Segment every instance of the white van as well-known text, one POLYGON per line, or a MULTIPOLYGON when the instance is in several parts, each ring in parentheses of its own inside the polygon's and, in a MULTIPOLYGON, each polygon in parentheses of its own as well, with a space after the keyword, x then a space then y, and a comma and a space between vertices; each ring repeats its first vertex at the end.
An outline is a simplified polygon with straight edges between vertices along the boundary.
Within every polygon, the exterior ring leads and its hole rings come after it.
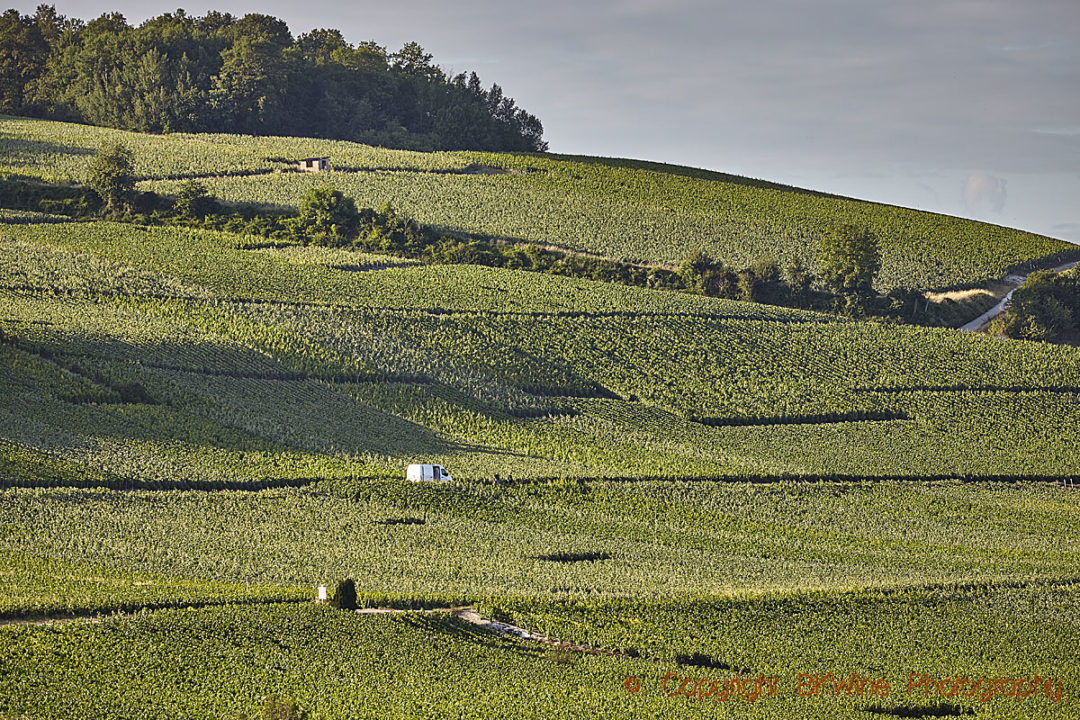
POLYGON ((448 474, 442 466, 429 464, 410 464, 407 469, 407 480, 416 482, 425 481, 452 481, 452 477, 448 474))

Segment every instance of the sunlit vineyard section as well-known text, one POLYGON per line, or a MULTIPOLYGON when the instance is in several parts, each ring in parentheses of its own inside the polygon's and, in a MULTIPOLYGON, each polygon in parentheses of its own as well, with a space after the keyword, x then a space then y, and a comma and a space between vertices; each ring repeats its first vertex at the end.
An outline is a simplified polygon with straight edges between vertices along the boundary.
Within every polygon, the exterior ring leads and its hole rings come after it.
POLYGON ((258 716, 267 696, 295 698, 312 718, 370 719, 543 717, 586 718, 668 714, 671 700, 656 693, 631 695, 621 685, 628 674, 653 670, 648 662, 591 657, 568 664, 551 663, 546 648, 483 635, 450 617, 358 617, 310 605, 257 608, 229 607, 191 612, 161 612, 145 618, 111 620, 99 625, 41 629, 0 629, 1 711, 47 718, 96 717, 106 708, 123 717, 183 717, 195 720, 258 716), (66 687, 64 694, 49 694, 47 688, 66 687))
MULTIPOLYGON (((1080 636, 1076 613, 1080 606, 1080 590, 1074 580, 1035 581, 1021 585, 987 583, 956 587, 920 587, 884 592, 821 592, 741 598, 699 598, 663 603, 626 602, 510 603, 487 609, 549 634, 603 647, 630 648, 665 661, 658 670, 641 672, 648 683, 670 671, 685 677, 727 678, 739 674, 778 676, 786 690, 771 709, 777 718, 798 716, 859 718, 976 716, 997 718, 1072 717, 1080 710, 1080 688, 1075 675, 1075 643, 1080 636), (1036 679, 1053 678, 1052 686, 1019 698, 1007 695, 1008 680, 998 692, 989 692, 995 678, 1025 678, 1030 689, 1036 679), (888 696, 844 691, 852 675, 888 681, 888 696), (799 675, 832 675, 816 695, 804 684, 802 697, 797 696, 799 675), (922 684, 928 677, 945 681, 941 693, 922 684), (971 678, 963 692, 952 684, 971 678), (978 692, 971 690, 982 679, 978 692)), ((755 717, 762 708, 739 706, 740 714, 755 717)), ((697 711, 703 710, 696 698, 682 698, 697 711)))
POLYGON ((393 151, 343 142, 308 139, 176 134, 150 136, 68 124, 7 118, 0 121, 0 173, 67 182, 82 182, 91 155, 106 139, 119 138, 136 152, 135 171, 146 188, 174 194, 181 180, 200 177, 215 196, 228 201, 295 207, 308 188, 329 184, 354 198, 362 206, 378 207, 387 202, 413 218, 451 231, 547 245, 641 263, 673 265, 700 247, 735 267, 746 267, 766 255, 784 262, 796 258, 813 265, 816 241, 837 222, 867 224, 882 240, 884 261, 878 287, 883 290, 903 286, 925 289, 975 283, 1002 276, 1008 267, 1072 248, 1062 241, 978 222, 825 195, 724 174, 642 162, 566 156, 393 151), (291 172, 297 158, 328 155, 336 171, 327 176, 291 172))
MULTIPOLYGON (((8 288, 54 287, 69 295, 77 290, 68 283, 78 283, 83 292, 105 293, 113 276, 126 277, 135 270, 166 283, 169 277, 202 288, 202 293, 236 300, 481 313, 513 310, 571 315, 637 313, 697 314, 823 321, 823 315, 760 304, 719 301, 707 297, 592 282, 586 280, 473 266, 424 266, 401 259, 342 250, 292 245, 269 247, 260 238, 190 229, 133 227, 124 223, 67 223, 62 230, 27 223, 8 228, 0 237, 10 251, 0 254, 8 288), (44 286, 27 278, 49 274, 44 286), (42 246, 30 251, 27 242, 42 246)), ((192 290, 160 289, 158 295, 187 297, 192 290)), ((121 294, 139 294, 128 286, 121 294)))
MULTIPOLYGON (((1064 242, 983 223, 783 188, 761 187, 743 180, 688 176, 638 167, 571 160, 533 159, 528 172, 510 171, 492 174, 451 174, 424 172, 358 172, 319 177, 292 174, 210 178, 206 183, 212 194, 232 202, 255 201, 292 208, 309 188, 328 184, 370 207, 390 202, 398 211, 449 231, 476 234, 557 247, 641 263, 676 265, 698 247, 739 268, 768 256, 787 262, 795 257, 812 266, 817 240, 840 220, 868 225, 882 240, 883 263, 878 285, 882 291, 901 286, 927 289, 976 282, 1002 276, 1006 269, 1021 262, 1070 249, 1064 242)), ((176 192, 177 182, 154 182, 146 186, 167 194, 176 192)), ((501 157, 487 157, 483 161, 504 164, 501 157)))
POLYGON ((103 143, 119 139, 135 153, 135 172, 140 178, 153 179, 200 177, 219 175, 263 173, 295 169, 297 160, 313 156, 333 156, 337 168, 359 170, 462 170, 468 163, 457 153, 438 152, 426 153, 387 149, 340 141, 289 137, 260 138, 236 135, 175 133, 159 135, 120 131, 93 126, 0 116, 0 170, 11 175, 33 177, 53 182, 83 182, 93 154, 103 143))
POLYGON ((180 716, 193 719, 256 716, 268 696, 293 698, 314 718, 517 717, 593 718, 694 717, 726 711, 761 720, 965 716, 1017 719, 1074 717, 1078 710, 1075 658, 1069 651, 1080 639, 1076 585, 1037 584, 1022 589, 982 588, 954 593, 915 590, 888 595, 825 593, 742 600, 687 601, 662 605, 567 603, 527 616, 547 632, 620 650, 646 653, 639 659, 551 652, 544 646, 487 635, 448 615, 358 616, 312 605, 229 606, 192 611, 168 611, 100 623, 41 628, 0 628, 0 689, 6 713, 44 718, 180 716), (760 675, 775 679, 776 692, 698 698, 676 693, 682 679, 690 677, 690 686, 760 675), (926 677, 941 678, 971 678, 980 692, 943 697, 908 687, 926 677), (1023 698, 985 691, 995 678, 1039 678, 1040 692, 1023 698), (888 694, 835 690, 851 674, 889 682, 888 694), (821 692, 799 694, 801 674, 831 675, 821 692), (1022 655, 988 653, 986 647, 1015 647, 1022 655))
MULTIPOLYGON (((22 552, 15 548, 3 555, 3 568, 0 572, 0 620, 24 617, 92 615, 99 613, 234 602, 268 602, 307 599, 310 590, 294 587, 253 584, 244 580, 229 582, 171 576, 158 573, 133 571, 122 567, 90 564, 84 561, 63 561, 22 552)), ((15 533, 24 541, 34 538, 27 528, 11 525, 6 532, 15 533)))
POLYGON ((247 249, 244 238, 219 233, 84 223, 62 225, 14 224, 0 256, 4 368, 14 389, 0 401, 8 426, 10 483, 39 466, 33 482, 69 483, 166 487, 228 487, 247 482, 293 486, 324 477, 398 474, 408 460, 423 456, 453 467, 462 478, 535 477, 985 476, 1052 477, 1076 473, 1080 352, 1074 349, 994 340, 955 332, 847 322, 807 312, 472 266, 383 266, 376 257, 296 247, 247 249))
POLYGON ((411 484, 403 480, 373 480, 256 491, 142 491, 15 488, 1 492, 0 524, 10 530, 0 543, 3 554, 25 552, 69 563, 88 563, 128 572, 231 583, 265 586, 314 587, 341 577, 354 577, 362 594, 374 598, 462 600, 488 597, 618 599, 665 602, 692 596, 753 596, 763 593, 1056 579, 1075 577, 1080 570, 1080 525, 1071 491, 1045 483, 1033 484, 889 481, 815 484, 793 481, 751 484, 708 481, 596 481, 505 486, 467 482, 449 487, 411 484))

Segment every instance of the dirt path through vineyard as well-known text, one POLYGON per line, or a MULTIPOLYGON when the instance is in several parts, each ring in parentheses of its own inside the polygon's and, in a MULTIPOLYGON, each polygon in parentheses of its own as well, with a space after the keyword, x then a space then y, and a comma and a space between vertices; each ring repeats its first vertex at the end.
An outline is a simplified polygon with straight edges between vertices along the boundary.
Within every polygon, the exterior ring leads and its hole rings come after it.
MULTIPOLYGON (((507 635, 522 640, 543 644, 554 648, 627 659, 644 659, 654 661, 658 660, 624 654, 613 650, 582 644, 559 641, 542 634, 508 623, 485 618, 478 614, 472 606, 424 609, 419 610, 388 608, 364 608, 354 611, 360 615, 409 615, 448 614, 481 630, 501 635, 507 635)), ((8 619, 0 620, 0 627, 37 626, 47 626, 76 623, 96 624, 111 619, 135 617, 137 612, 121 612, 104 615, 67 615, 63 616, 8 619)), ((232 603, 207 603, 202 605, 185 607, 207 607, 225 605, 232 603)), ((264 604, 279 603, 284 601, 269 601, 265 603, 243 603, 248 604, 264 604)), ((153 608, 157 610, 168 608, 153 608)))
MULTIPOLYGON (((995 306, 975 319, 958 328, 963 331, 975 332, 981 329, 993 319, 1007 308, 1013 294, 1027 279, 1027 275, 1013 274, 1006 276, 1005 281, 1015 285, 995 306)), ((1075 267, 1079 262, 1074 261, 1049 269, 1055 273, 1060 273, 1075 267)))

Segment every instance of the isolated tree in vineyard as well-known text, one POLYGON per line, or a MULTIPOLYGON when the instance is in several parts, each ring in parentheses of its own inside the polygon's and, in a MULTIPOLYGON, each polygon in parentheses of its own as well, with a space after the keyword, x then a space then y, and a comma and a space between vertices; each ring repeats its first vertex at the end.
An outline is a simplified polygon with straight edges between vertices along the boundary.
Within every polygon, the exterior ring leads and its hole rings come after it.
POLYGON ((868 228, 845 223, 821 238, 818 250, 818 257, 822 270, 822 278, 827 288, 839 295, 865 298, 873 295, 873 282, 881 267, 881 257, 878 239, 868 228))
POLYGON ((210 197, 204 184, 189 178, 180 185, 174 205, 174 209, 179 215, 192 219, 200 219, 218 209, 214 199, 210 197))
POLYGON ((331 600, 331 606, 338 609, 351 610, 355 610, 358 606, 355 582, 350 578, 339 581, 331 600))
POLYGON ((91 162, 86 184, 100 196, 108 214, 121 214, 129 210, 134 194, 133 156, 130 150, 121 144, 114 142, 101 146, 91 162))
POLYGON ((341 244, 350 238, 355 232, 359 216, 355 202, 339 191, 327 186, 310 189, 303 197, 299 205, 299 225, 303 237, 319 244, 341 244))

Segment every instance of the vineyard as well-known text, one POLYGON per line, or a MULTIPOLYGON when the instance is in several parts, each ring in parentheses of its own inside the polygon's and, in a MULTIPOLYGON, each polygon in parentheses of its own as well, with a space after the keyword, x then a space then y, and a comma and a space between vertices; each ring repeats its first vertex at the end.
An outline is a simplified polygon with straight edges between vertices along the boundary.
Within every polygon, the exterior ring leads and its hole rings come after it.
POLYGON ((556 663, 543 648, 478 634, 455 620, 433 616, 368 617, 359 622, 329 610, 308 606, 226 607, 195 612, 163 611, 145 617, 114 619, 101 624, 6 631, 0 662, 6 671, 0 680, 0 693, 55 707, 58 716, 92 716, 103 702, 122 717, 230 717, 250 711, 270 694, 293 696, 316 717, 333 716, 348 707, 356 718, 473 717, 700 717, 707 712, 758 718, 846 718, 982 716, 1000 718, 1071 718, 1077 711, 1074 659, 1053 648, 1080 640, 1074 620, 1077 603, 1076 587, 1047 586, 1008 592, 997 589, 948 597, 930 591, 883 597, 837 598, 825 595, 786 598, 769 602, 721 601, 649 609, 631 605, 560 610, 566 621, 604 619, 609 625, 626 629, 627 616, 647 612, 642 626, 617 633, 618 637, 699 633, 708 638, 707 654, 687 655, 682 664, 587 656, 556 663), (974 678, 1008 677, 1016 666, 990 661, 970 648, 1000 642, 1024 650, 1026 672, 1060 682, 1060 696, 1002 697, 926 697, 925 691, 906 692, 910 673, 950 677, 962 666, 974 678), (778 693, 747 700, 749 694, 721 699, 676 696, 678 679, 664 690, 665 674, 728 681, 737 675, 778 677, 778 693), (833 668, 838 674, 856 669, 891 682, 891 696, 874 699, 837 691, 832 683, 819 696, 797 697, 798 675, 833 668), (936 651, 915 667, 906 652, 914 636, 936 651), (730 641, 734 633, 762 649, 751 654, 730 641), (34 653, 49 654, 50 664, 27 665, 34 653), (638 693, 624 689, 628 676, 640 680, 638 693), (51 694, 55 687, 80 688, 82 693, 51 694), (1012 610, 1024 619, 1011 624, 1005 617, 1012 610), (857 625, 844 621, 850 614, 861 618, 857 625))
POLYGON ((339 269, 336 251, 247 250, 228 234, 81 223, 58 234, 39 224, 22 227, 0 266, 0 285, 6 288, 3 355, 26 394, 4 399, 0 411, 12 414, 15 441, 60 434, 94 469, 143 482, 174 480, 190 454, 184 445, 165 444, 155 428, 166 424, 192 441, 215 438, 201 477, 231 482, 228 457, 234 446, 266 453, 288 449, 281 479, 378 472, 417 454, 433 455, 477 481, 512 472, 521 477, 670 475, 721 476, 1061 476, 1077 472, 1076 394, 1080 389, 1080 352, 1033 343, 1004 342, 949 331, 848 322, 799 311, 467 266, 339 269), (146 391, 144 402, 124 403, 114 388, 135 385, 146 391), (78 428, 117 427, 81 441, 78 428), (136 469, 147 447, 157 447, 145 472, 136 469))
POLYGON ((816 265, 813 249, 819 237, 840 220, 868 226, 882 241, 883 265, 878 281, 880 291, 902 286, 926 290, 975 284, 1003 276, 1008 268, 1073 248, 1065 242, 983 223, 825 195, 724 174, 649 163, 581 157, 450 152, 426 153, 387 150, 338 141, 217 135, 143 135, 68 124, 5 117, 0 123, 0 173, 59 182, 82 182, 92 154, 106 138, 121 138, 135 153, 135 170, 143 188, 174 195, 185 178, 199 177, 214 195, 225 201, 294 207, 309 188, 328 184, 354 198, 360 206, 378 208, 385 202, 414 219, 452 232, 547 245, 638 263, 674 265, 699 248, 735 267, 747 267, 764 256, 816 265), (291 173, 297 158, 329 155, 335 170, 330 176, 291 173))
POLYGON ((499 487, 473 482, 441 491, 396 480, 366 480, 351 485, 347 494, 314 487, 212 492, 43 488, 7 490, 0 521, 12 527, 31 523, 34 529, 0 542, 5 552, 13 552, 31 536, 37 551, 55 561, 123 568, 142 577, 165 573, 174 577, 260 585, 259 598, 277 587, 300 587, 338 576, 356 578, 361 597, 435 599, 512 598, 663 603, 716 594, 751 597, 764 594, 973 583, 1023 583, 1030 580, 1075 577, 1080 567, 1080 524, 1072 497, 1047 486, 1019 487, 999 482, 972 487, 955 481, 891 481, 814 484, 785 481, 753 484, 692 481, 587 482, 499 487))
MULTIPOLYGON (((1072 716, 1077 710, 1074 643, 1078 639, 1076 574, 1080 557, 1074 498, 1052 487, 949 483, 776 484, 648 483, 502 489, 474 486, 444 492, 402 483, 369 482, 348 499, 304 490, 269 490, 253 493, 8 490, 0 524, 35 522, 37 550, 59 560, 9 566, 22 577, 53 579, 44 588, 81 599, 88 584, 102 587, 91 600, 104 599, 110 577, 134 578, 137 591, 122 600, 156 607, 161 592, 202 610, 159 610, 88 624, 0 628, 0 708, 16 716, 44 706, 49 717, 99 717, 105 707, 124 717, 220 717, 254 710, 271 693, 295 698, 316 717, 409 717, 461 713, 479 717, 588 716, 644 717, 701 714, 701 702, 663 689, 665 673, 694 678, 778 677, 780 694, 734 705, 756 717, 875 717, 874 707, 897 714, 933 711, 1007 718, 1072 716), (482 634, 444 615, 356 616, 307 603, 273 604, 273 582, 296 583, 342 575, 358 578, 363 605, 440 606, 483 597, 479 610, 573 643, 587 643, 641 659, 551 653, 543 646, 482 634), (1061 699, 930 698, 903 692, 910 672, 942 677, 1045 677, 1061 682, 1061 699), (807 672, 872 675, 892 682, 892 696, 872 699, 827 691, 816 699, 796 696, 798 676, 807 672), (91 558, 124 574, 62 560, 67 556, 91 558), (179 579, 157 585, 141 566, 179 579), (59 581, 74 571, 87 575, 80 585, 59 581), (641 680, 641 692, 626 692, 627 676, 641 680), (232 585, 195 578, 240 577, 232 585), (345 546, 335 541, 345 533, 356 539, 345 546), (1007 646, 1018 655, 986 651, 1007 646)), ((16 540, 3 541, 5 558, 16 540)))
MULTIPOLYGON (((695 717, 826 718, 939 717, 1080 717, 1076 651, 1080 619, 1080 349, 880 322, 502 268, 444 265, 191 228, 155 227, 7 211, 0 214, 0 718, 252 718, 286 697, 310 718, 695 717), (590 655, 483 632, 448 614, 421 611, 462 605, 556 638, 618 653, 590 655), (907 692, 909 674, 948 679, 1013 678, 1013 696, 907 692), (353 614, 313 603, 316 586, 354 580, 360 606, 405 609, 398 615, 353 614), (405 482, 406 463, 444 464, 453 484, 405 482), (843 692, 834 681, 855 674, 893 683, 890 695, 843 692), (803 673, 834 674, 821 695, 798 694, 803 673), (1017 678, 1052 681, 1050 690, 1017 699, 1017 678), (748 697, 751 678, 777 677, 778 694, 748 697)), ((224 198, 291 205, 311 180, 286 171, 293 155, 329 154, 339 171, 328 178, 363 204, 393 204, 447 228, 554 244, 647 262, 670 263, 700 244, 736 262, 802 253, 828 217, 852 213, 874 224, 887 244, 885 285, 909 276, 925 287, 971 282, 1059 248, 1046 238, 685 169, 578 158, 407 153, 321 140, 126 134, 144 184, 160 189, 197 175, 224 198)), ((6 118, 0 120, 3 172, 55 181, 75 181, 109 130, 6 118)))

